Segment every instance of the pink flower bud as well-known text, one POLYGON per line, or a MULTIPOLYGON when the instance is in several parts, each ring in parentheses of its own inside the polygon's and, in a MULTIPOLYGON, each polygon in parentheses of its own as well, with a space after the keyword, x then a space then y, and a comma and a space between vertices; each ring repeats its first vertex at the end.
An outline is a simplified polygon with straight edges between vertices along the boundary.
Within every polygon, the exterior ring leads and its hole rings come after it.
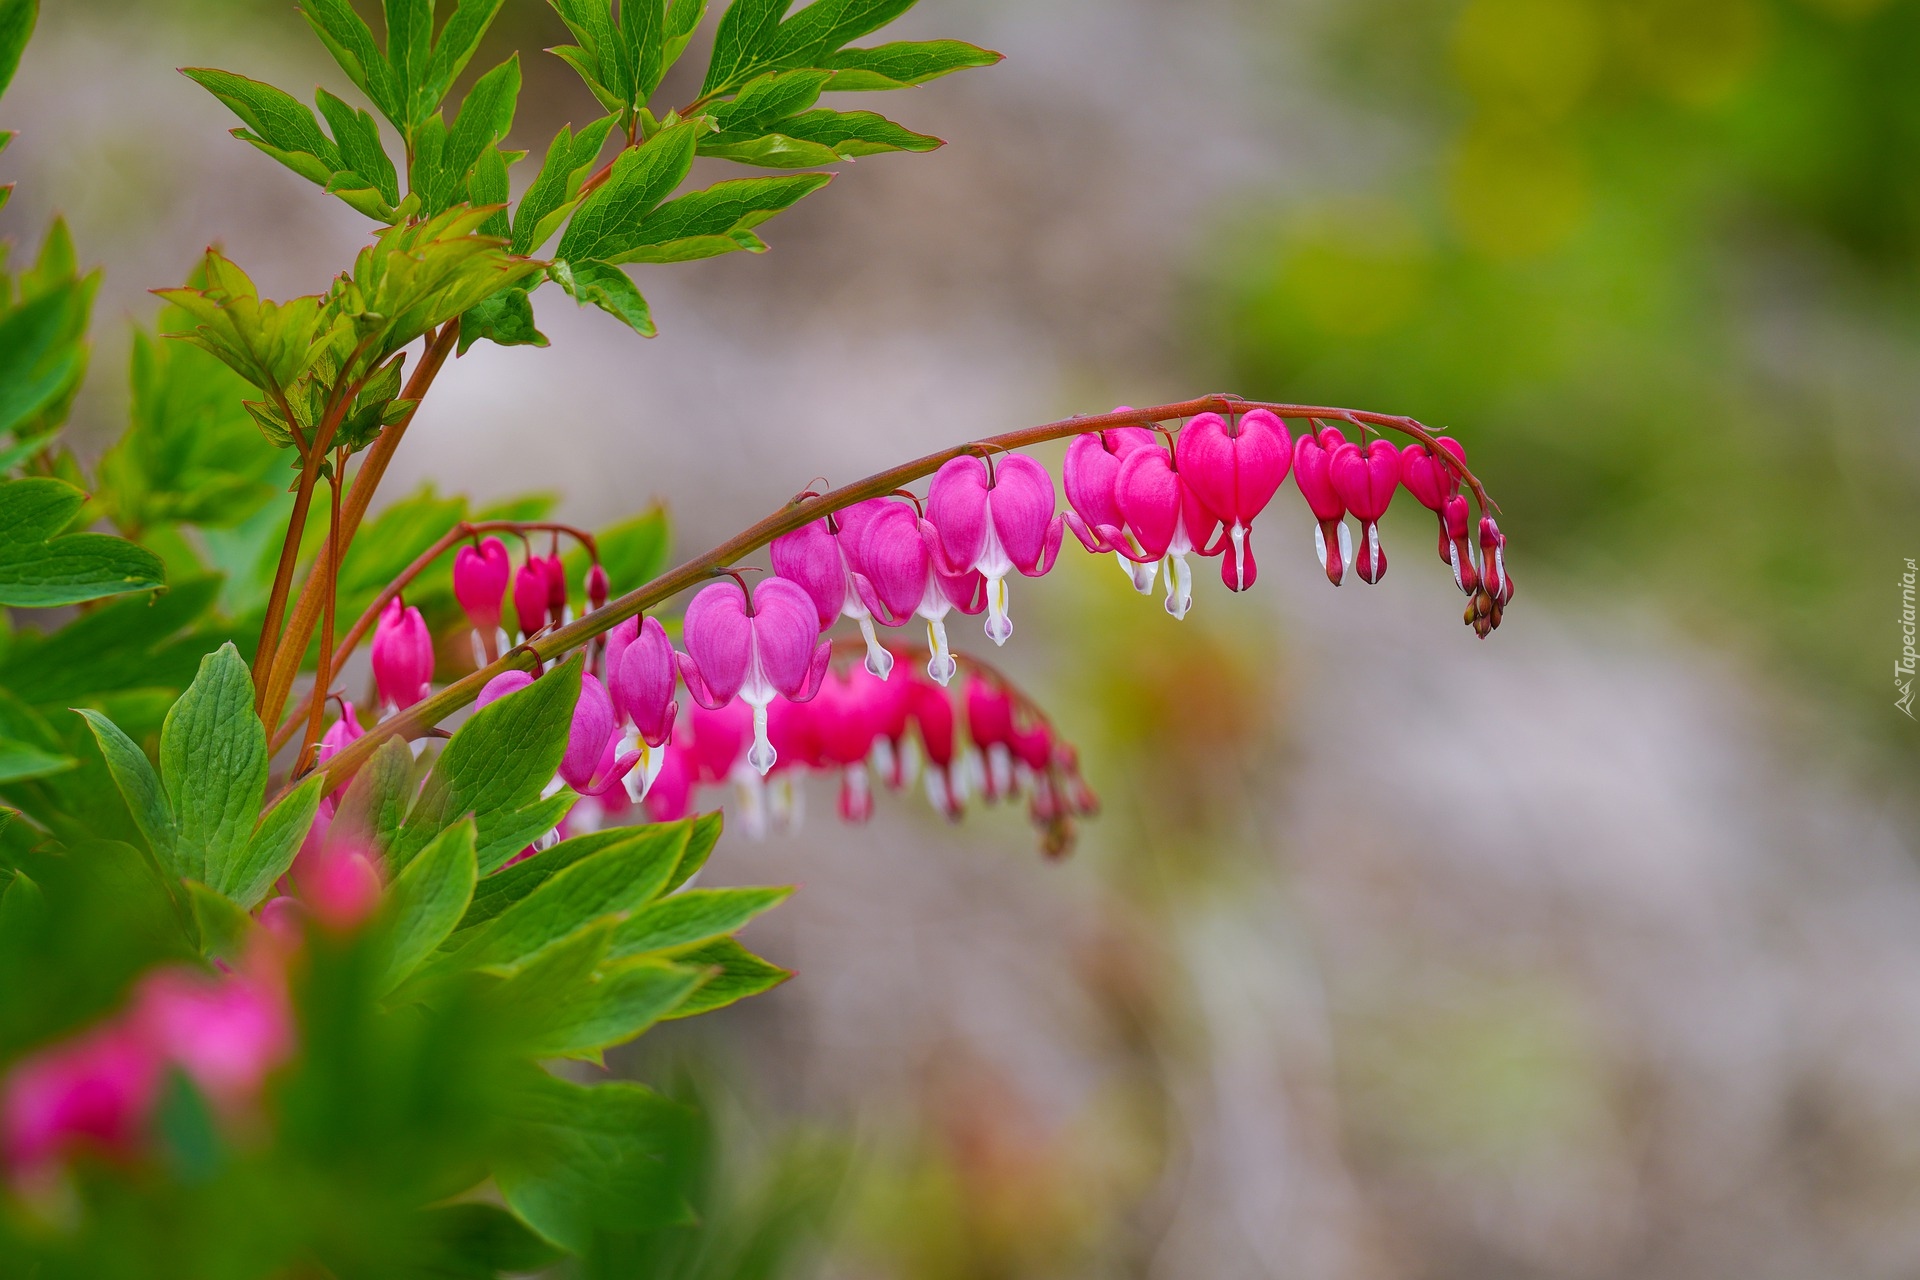
POLYGON ((820 640, 817 614, 810 596, 796 584, 778 577, 760 581, 750 597, 736 582, 718 582, 703 589, 687 607, 683 628, 687 652, 681 655, 681 670, 692 698, 705 707, 716 708, 738 696, 754 709, 755 741, 748 759, 764 777, 777 759, 766 735, 766 708, 776 695, 803 702, 813 697, 825 675, 831 654, 831 644, 820 640))
POLYGON ((568 601, 567 578, 560 555, 554 554, 545 557, 542 563, 546 579, 547 590, 546 601, 548 617, 552 626, 557 627, 564 625, 568 601))
POLYGON ((236 974, 218 979, 172 968, 153 973, 141 982, 134 999, 132 1022, 168 1061, 178 1064, 215 1105, 230 1111, 245 1106, 257 1096, 268 1074, 292 1055, 294 1038, 291 1014, 280 989, 265 980, 236 974))
POLYGON ((1330 478, 1331 451, 1346 442, 1338 431, 1328 427, 1317 436, 1303 433, 1294 444, 1293 470, 1296 483, 1318 523, 1316 534, 1316 552, 1330 582, 1337 586, 1343 580, 1345 564, 1351 559, 1350 537, 1344 522, 1345 506, 1330 478))
POLYGON ((505 545, 497 537, 488 537, 477 546, 463 546, 456 555, 453 571, 453 591, 474 630, 490 636, 500 625, 503 601, 511 574, 510 560, 505 545))
POLYGON ((1240 418, 1235 431, 1216 413, 1201 414, 1190 420, 1177 439, 1176 454, 1181 479, 1229 532, 1222 565, 1223 582, 1233 591, 1244 590, 1256 581, 1257 572, 1248 543, 1252 521, 1268 505, 1290 468, 1292 441, 1284 423, 1268 410, 1254 409, 1240 418))
POLYGON ((1376 438, 1363 450, 1358 444, 1342 443, 1330 453, 1328 477, 1346 507, 1362 525, 1362 538, 1356 568, 1363 581, 1374 583, 1384 576, 1387 564, 1379 537, 1377 522, 1387 510, 1401 480, 1401 453, 1391 442, 1376 438))
POLYGON ((359 723, 356 711, 351 701, 343 698, 340 702, 342 715, 327 728, 320 741, 317 751, 317 762, 324 764, 353 742, 363 736, 365 731, 359 723))
POLYGON ((6 1079, 0 1107, 0 1150, 16 1176, 32 1179, 76 1147, 123 1158, 134 1151, 142 1135, 162 1077, 163 1060, 135 1028, 109 1023, 64 1043, 41 1050, 16 1064, 6 1079))
POLYGON ((927 519, 934 533, 928 544, 942 573, 958 578, 977 570, 985 579, 987 594, 987 635, 1001 645, 1012 635, 1006 576, 1015 569, 1029 577, 1043 575, 1051 569, 1064 531, 1064 520, 1055 514, 1055 493, 1051 476, 1033 459, 1017 454, 998 458, 992 471, 977 457, 954 458, 941 467, 932 480, 927 501, 927 519))
POLYGON ((378 905, 382 890, 381 876, 372 855, 358 846, 345 843, 329 843, 321 846, 312 859, 296 869, 295 878, 299 898, 321 926, 334 933, 351 933, 369 918, 378 905))
POLYGON ((1444 535, 1448 541, 1450 562, 1457 586, 1467 595, 1472 596, 1479 586, 1479 578, 1473 562, 1468 530, 1470 515, 1468 500, 1464 496, 1456 495, 1446 500, 1443 513, 1444 535))
POLYGON ((497 700, 527 687, 533 682, 534 677, 526 671, 510 670, 490 679, 476 698, 474 705, 476 712, 497 700))
POLYGON ((397 596, 382 610, 371 647, 371 661, 381 704, 392 709, 404 709, 425 698, 435 666, 432 639, 419 609, 405 606, 397 596))
POLYGON ((523 639, 531 636, 542 630, 546 623, 547 603, 549 591, 545 563, 540 557, 529 557, 514 576, 512 594, 517 623, 523 639))
POLYGON ((1499 530, 1493 517, 1484 515, 1480 522, 1479 537, 1483 582, 1494 604, 1502 608, 1512 600, 1513 584, 1504 564, 1505 537, 1499 530))
POLYGON ((1165 608, 1177 620, 1185 617, 1191 606, 1191 573, 1186 557, 1204 549, 1219 523, 1216 516, 1190 487, 1176 467, 1175 459, 1163 448, 1157 446, 1132 449, 1122 463, 1116 481, 1115 500, 1140 548, 1139 559, 1156 560, 1171 555, 1166 587, 1165 608))
POLYGON ((648 747, 660 747, 670 738, 678 707, 674 699, 676 672, 674 653, 662 623, 650 615, 637 628, 637 635, 616 654, 610 646, 608 660, 610 690, 616 710, 633 724, 648 747))
POLYGON ((610 587, 608 576, 602 565, 596 562, 590 567, 586 576, 585 587, 590 609, 596 610, 605 605, 609 597, 610 587))

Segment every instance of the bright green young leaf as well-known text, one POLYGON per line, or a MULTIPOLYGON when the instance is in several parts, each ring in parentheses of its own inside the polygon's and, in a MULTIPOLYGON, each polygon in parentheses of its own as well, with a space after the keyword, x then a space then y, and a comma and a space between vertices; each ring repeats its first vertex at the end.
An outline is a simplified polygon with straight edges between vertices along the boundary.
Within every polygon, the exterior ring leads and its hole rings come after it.
POLYGON ((0 481, 0 605, 19 607, 51 607, 161 586, 165 580, 162 564, 150 551, 122 539, 98 533, 61 533, 70 526, 86 502, 86 494, 61 481, 43 477, 0 481))
POLYGON ((455 11, 447 17, 435 44, 427 73, 423 81, 421 99, 425 110, 430 111, 443 100, 478 49, 484 36, 505 0, 458 0, 455 11))
POLYGON ((744 234, 832 180, 832 174, 810 173, 791 176, 729 180, 663 204, 636 229, 607 243, 605 261, 616 263, 683 261, 743 248, 753 251, 762 246, 756 237, 744 234))
POLYGON ((491 813, 480 823, 477 854, 482 873, 490 873, 527 848, 537 839, 556 828, 579 799, 577 793, 563 786, 552 795, 543 797, 518 810, 491 813))
POLYGON ((693 120, 667 127, 640 147, 625 150, 618 158, 606 183, 588 197, 573 215, 555 256, 572 264, 592 260, 609 261, 629 239, 637 235, 644 222, 689 173, 699 133, 707 127, 703 121, 693 120))
POLYGON ((0 93, 4 93, 16 70, 22 53, 31 34, 37 14, 38 0, 0 0, 0 93))
POLYGON ((355 12, 349 0, 304 0, 300 7, 310 25, 348 76, 368 97, 395 128, 405 132, 409 125, 404 104, 389 65, 376 44, 372 31, 355 12))
POLYGON ((615 1082, 588 1087, 572 1084, 531 1067, 507 1104, 505 1118, 517 1128, 520 1140, 512 1145, 513 1155, 495 1166, 495 1180, 509 1205, 548 1240, 576 1252, 585 1252, 598 1229, 634 1231, 690 1220, 692 1214, 678 1193, 698 1124, 692 1111, 633 1083, 615 1082))
POLYGON ((0 433, 23 429, 73 394, 84 371, 86 356, 85 333, 98 275, 81 278, 76 276, 7 307, 0 296, 0 433))
POLYGON ((523 256, 535 253, 549 240, 573 207, 582 184, 594 166, 615 119, 610 115, 583 127, 577 135, 564 125, 549 148, 539 175, 523 197, 513 216, 512 252, 523 256))
MULTIPOLYGON (((442 147, 430 187, 423 194, 425 213, 436 214, 467 198, 469 181, 483 154, 506 136, 514 117, 521 78, 517 54, 483 76, 468 93, 442 147)), ((473 203, 489 203, 476 197, 473 203)))
POLYGON ((955 39, 917 42, 896 42, 865 49, 842 49, 825 57, 820 65, 835 72, 832 91, 882 91, 914 86, 960 70, 993 65, 1002 60, 1003 55, 955 39))
POLYGON ((466 910, 478 877, 474 848, 474 824, 462 821, 442 832, 396 877, 384 907, 388 934, 386 966, 378 987, 382 995, 391 992, 448 937, 466 910))
POLYGON ((210 861, 208 871, 212 886, 250 910, 264 899, 274 882, 287 872, 316 815, 325 779, 316 775, 305 780, 261 817, 240 861, 218 873, 210 861))
POLYGON ((717 810, 691 819, 692 827, 687 848, 663 892, 672 893, 686 883, 702 869, 718 841, 723 829, 723 814, 717 810))
POLYGON ((676 955, 675 962, 682 967, 709 969, 709 977, 666 1017, 670 1019, 686 1018, 727 1006, 780 985, 792 977, 792 972, 751 953, 731 938, 724 938, 676 955))
POLYGON ((616 929, 609 953, 613 959, 641 953, 672 952, 736 932, 755 917, 777 905, 793 892, 791 888, 688 889, 636 911, 616 929))
POLYGON ((316 91, 316 102, 332 133, 345 169, 365 179, 373 190, 389 207, 400 203, 397 172, 381 141, 377 124, 370 113, 353 107, 324 89, 316 91))
POLYGON ((209 250, 203 262, 204 285, 154 291, 179 307, 190 316, 195 326, 176 335, 209 351, 254 386, 275 398, 289 393, 297 379, 313 365, 331 334, 323 324, 320 297, 307 295, 281 304, 261 299, 249 276, 216 250, 209 250))
POLYGON ((268 754, 265 730, 253 708, 253 684, 250 672, 231 643, 204 657, 196 678, 167 715, 161 735, 160 770, 178 836, 178 862, 184 874, 226 892, 239 882, 268 776, 268 754))
POLYGON ((395 868, 403 868, 431 839, 464 816, 473 813, 483 830, 494 815, 517 811, 536 801, 563 757, 579 691, 582 660, 578 655, 522 689, 501 698, 474 714, 454 735, 435 764, 389 855, 395 868))
POLYGON ((494 214, 494 209, 457 207, 426 221, 376 232, 376 243, 358 254, 351 279, 338 283, 330 304, 341 314, 351 318, 364 337, 371 337, 382 359, 496 293, 541 272, 542 264, 510 255, 501 239, 474 233, 494 214))
POLYGON ((198 879, 205 864, 196 852, 181 850, 174 817, 161 778, 142 750, 105 716, 89 709, 77 709, 93 733, 112 776, 134 820, 163 868, 176 877, 198 879))

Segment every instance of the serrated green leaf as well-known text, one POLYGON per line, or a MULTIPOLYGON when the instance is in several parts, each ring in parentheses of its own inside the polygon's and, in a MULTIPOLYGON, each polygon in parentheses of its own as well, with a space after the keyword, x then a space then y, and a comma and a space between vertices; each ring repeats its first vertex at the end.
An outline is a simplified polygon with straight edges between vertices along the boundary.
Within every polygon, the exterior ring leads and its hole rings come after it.
POLYGON ((914 86, 960 70, 993 65, 1001 60, 1004 55, 957 40, 898 42, 862 49, 842 49, 823 58, 821 65, 836 72, 830 88, 834 91, 882 91, 914 86))
POLYGON ((475 233, 497 210, 459 206, 419 223, 378 230, 375 243, 358 254, 351 278, 337 283, 329 305, 340 316, 356 318, 382 360, 446 321, 455 318, 496 293, 541 272, 542 264, 509 255, 503 240, 475 233))
POLYGON ((760 245, 757 237, 742 241, 736 233, 747 232, 831 181, 833 174, 811 173, 790 176, 740 179, 722 182, 663 204, 634 229, 605 243, 602 260, 616 264, 646 262, 682 261, 760 245))
POLYGON ((160 771, 178 836, 179 864, 183 873, 221 890, 236 882, 236 870, 243 865, 268 776, 268 753, 265 731, 253 708, 253 683, 246 664, 230 642, 204 658, 194 681, 167 714, 161 735, 160 771))
POLYGON ((348 0, 302 0, 300 8, 311 26, 340 66, 394 126, 405 134, 409 124, 405 103, 397 89, 391 68, 380 52, 370 28, 355 12, 348 0))
POLYGON ((572 296, 581 303, 594 305, 628 325, 643 337, 654 337, 657 333, 647 303, 635 284, 620 268, 604 262, 586 261, 574 263, 555 262, 557 278, 572 296))
MULTIPOLYGON (((715 95, 743 83, 766 63, 765 51, 771 49, 792 0, 734 0, 718 25, 713 53, 701 92, 703 97, 715 95)), ((817 0, 837 6, 842 0, 817 0)))
POLYGON ((628 149, 619 156, 607 181, 578 207, 562 239, 556 256, 571 263, 608 259, 625 243, 686 176, 691 166, 699 132, 707 127, 701 120, 690 120, 666 128, 640 147, 628 149))
POLYGON ((209 861, 208 872, 211 886, 249 909, 257 905, 291 865, 316 816, 324 778, 314 776, 302 782, 261 817, 240 861, 222 870, 209 861))
POLYGON ((502 1108, 517 1137, 495 1168, 495 1180, 509 1206, 548 1240, 576 1252, 586 1252, 597 1230, 637 1231, 693 1218, 679 1193, 697 1131, 697 1119, 690 1110, 636 1085, 616 1081, 589 1088, 562 1081, 529 1066, 502 1108))
POLYGON ((345 168, 364 178, 390 207, 400 200, 397 172, 381 141, 377 124, 370 113, 355 108, 322 88, 316 91, 316 102, 332 133, 345 168))
POLYGON ((777 905, 793 892, 790 887, 766 888, 688 889, 638 910, 616 929, 608 956, 615 959, 642 953, 675 952, 734 932, 760 914, 777 905))
POLYGON ((437 968, 516 967, 541 951, 605 916, 634 910, 654 897, 669 878, 684 851, 690 831, 676 824, 657 833, 642 827, 634 838, 611 845, 557 872, 481 928, 437 968))
POLYGON ((443 831, 395 878, 384 907, 386 938, 384 971, 376 989, 383 995, 392 992, 448 937, 466 911, 479 874, 475 858, 475 827, 465 820, 443 831))
POLYGON ((582 658, 577 656, 536 679, 532 685, 503 697, 477 712, 460 727, 437 760, 390 853, 395 867, 402 867, 435 836, 465 815, 472 814, 483 828, 494 815, 517 811, 538 800, 547 781, 552 778, 563 756, 580 685, 582 658))
POLYGON ((611 115, 586 126, 576 135, 564 126, 550 145, 539 176, 523 197, 513 216, 512 252, 522 255, 533 254, 548 241, 572 208, 582 184, 591 171, 615 121, 611 115))
POLYGON ((674 960, 682 966, 715 970, 709 977, 666 1017, 677 1020, 722 1008, 782 984, 793 976, 792 972, 751 953, 731 938, 725 938, 678 954, 674 960))
POLYGON ((422 95, 430 110, 444 98, 476 52, 486 32, 505 0, 459 0, 454 12, 447 17, 434 48, 422 95))
POLYGON ((90 728, 118 788, 134 820, 162 867, 177 877, 197 879, 204 866, 199 858, 180 850, 177 827, 161 778, 140 748, 103 714, 87 709, 77 709, 90 728))
POLYGON ((164 568, 154 554, 126 540, 98 533, 64 533, 86 502, 85 494, 60 480, 42 477, 0 481, 0 606, 47 607, 68 604, 164 585, 164 568))

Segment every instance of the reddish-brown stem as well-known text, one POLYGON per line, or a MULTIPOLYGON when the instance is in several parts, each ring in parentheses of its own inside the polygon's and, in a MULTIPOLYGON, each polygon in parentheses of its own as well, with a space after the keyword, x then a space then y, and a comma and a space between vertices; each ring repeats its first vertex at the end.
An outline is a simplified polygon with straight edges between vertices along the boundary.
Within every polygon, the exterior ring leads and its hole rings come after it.
MULTIPOLYGON (((499 521, 459 522, 419 556, 377 595, 348 631, 336 650, 333 645, 330 630, 323 626, 322 655, 333 654, 317 674, 307 701, 283 723, 272 738, 271 749, 278 752, 291 738, 295 728, 304 716, 319 717, 329 690, 330 674, 340 670, 384 609, 443 554, 467 538, 495 532, 525 533, 531 531, 549 531, 570 536, 581 543, 596 564, 599 558, 596 541, 590 533, 571 525, 553 522, 499 521)), ((304 749, 301 764, 294 769, 297 777, 306 763, 304 749)))
MULTIPOLYGON (((1338 418, 1397 430, 1440 452, 1433 436, 1413 418, 1337 408, 1253 401, 1217 394, 1177 403, 1070 418, 957 445, 889 469, 815 498, 793 502, 697 557, 524 646, 383 722, 328 762, 329 788, 347 780, 388 737, 418 737, 446 716, 470 704, 489 680, 509 670, 530 670, 539 662, 569 652, 624 621, 711 577, 715 571, 826 514, 889 492, 933 473, 951 459, 1016 449, 1107 428, 1148 424, 1205 413, 1265 408, 1284 419, 1338 418)), ((1462 464, 1462 478, 1486 506, 1490 506, 1479 480, 1462 464)))
POLYGON ((331 660, 338 605, 338 543, 341 508, 342 476, 347 459, 347 449, 336 450, 334 471, 330 487, 330 499, 328 541, 328 585, 321 626, 320 658, 302 746, 294 771, 296 775, 304 773, 315 755, 321 735, 324 721, 325 692, 330 689, 332 672, 338 668, 331 660))
MULTIPOLYGON (((345 558, 387 467, 417 411, 418 403, 425 395, 458 339, 458 317, 446 322, 430 341, 399 397, 415 402, 415 409, 380 433, 366 451, 345 496, 338 554, 345 558)), ((270 726, 280 719, 319 617, 327 569, 317 562, 310 571, 276 648, 261 711, 261 719, 270 726)))

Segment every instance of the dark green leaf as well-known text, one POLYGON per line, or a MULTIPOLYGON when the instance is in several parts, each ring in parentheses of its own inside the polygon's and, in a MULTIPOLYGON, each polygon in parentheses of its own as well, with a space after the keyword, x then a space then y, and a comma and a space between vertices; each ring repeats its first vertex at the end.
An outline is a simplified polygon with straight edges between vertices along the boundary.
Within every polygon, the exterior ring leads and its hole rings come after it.
POLYGON ((890 90, 918 85, 959 70, 994 65, 1004 56, 955 39, 917 42, 896 42, 865 49, 843 49, 824 58, 821 65, 835 72, 832 91, 871 91, 890 90))
MULTIPOLYGON (((433 190, 426 197, 426 213, 435 214, 466 197, 469 177, 483 155, 506 136, 514 117, 521 80, 517 54, 484 75, 466 95, 457 118, 447 134, 433 190)), ((491 203, 476 197, 474 204, 491 203)))
POLYGON ((546 796, 518 810, 490 814, 480 825, 478 855, 482 873, 492 872, 558 826, 578 800, 578 795, 569 788, 561 787, 554 795, 546 796))
POLYGON ((86 364, 85 331, 97 277, 75 277, 44 290, 8 310, 0 297, 0 433, 21 430, 74 391, 86 364))
POLYGON ((807 112, 776 124, 776 131, 789 137, 828 146, 841 156, 850 158, 890 151, 926 152, 944 145, 940 139, 915 132, 872 112, 843 112, 821 109, 807 112))
POLYGON ((324 778, 317 776, 306 779, 261 817, 241 861, 221 872, 210 862, 207 870, 213 887, 249 909, 257 905, 291 865, 316 816, 324 778))
POLYGON ((426 101, 425 91, 430 75, 434 0, 382 0, 386 29, 386 50, 400 102, 407 104, 409 123, 418 123, 431 113, 437 104, 426 101))
POLYGON ((512 252, 523 255, 534 253, 548 241, 571 209, 580 188, 593 167, 615 120, 610 116, 587 125, 576 135, 564 126, 551 144, 539 176, 523 197, 513 217, 512 252))
POLYGON ((213 68, 184 68, 183 73, 215 95, 249 126, 234 134, 268 152, 310 180, 323 185, 344 167, 339 148, 322 132, 312 110, 276 87, 213 68))
POLYGON ((613 958, 651 952, 673 952, 737 931, 756 916, 778 904, 792 892, 791 888, 688 889, 635 912, 617 928, 608 954, 613 958))
POLYGON ((537 329, 529 293, 525 288, 516 286, 495 294, 462 314, 458 350, 462 354, 476 342, 484 339, 503 346, 530 346, 542 348, 549 346, 549 339, 537 329))
POLYGON ((182 873, 223 891, 236 882, 236 871, 243 865, 268 776, 268 755, 265 731, 253 708, 253 683, 247 666, 230 643, 203 658, 197 677, 167 715, 161 735, 160 770, 178 836, 178 864, 182 873))
MULTIPOLYGON (((499 994, 504 997, 523 984, 528 990, 517 994, 527 1013, 516 1028, 522 1051, 536 1057, 592 1057, 609 1047, 630 1041, 681 1006, 709 976, 706 971, 647 958, 618 962, 577 977, 571 974, 543 980, 544 957, 503 984, 499 994)), ((599 945, 604 950, 606 935, 600 930, 599 945)))
POLYGON ((531 1068, 506 1105, 506 1116, 523 1138, 512 1157, 496 1165, 496 1181, 510 1206, 549 1241, 583 1253, 597 1229, 640 1230, 689 1219, 690 1212, 675 1190, 685 1176, 683 1165, 698 1128, 693 1112, 639 1086, 618 1082, 583 1088, 531 1068))
POLYGON ((556 257, 569 262, 609 260, 688 174, 699 133, 707 127, 702 121, 690 120, 667 128, 639 147, 626 150, 618 158, 607 182, 589 196, 575 213, 562 238, 556 257))
POLYGON ((459 0, 455 10, 446 20, 434 49, 422 96, 429 111, 443 99, 473 56, 504 0, 459 0))
POLYGON ((393 125, 404 133, 409 125, 405 110, 406 105, 396 87, 391 69, 379 50, 371 30, 355 12, 348 0, 302 0, 301 9, 309 23, 341 67, 393 125))
POLYGON ((383 909, 387 918, 386 966, 378 987, 382 995, 392 991, 448 937, 466 910, 478 876, 474 850, 475 830, 471 822, 460 822, 444 831, 417 856, 394 881, 383 909))
POLYGON ((595 305, 628 325, 643 337, 656 337, 657 330, 644 297, 623 270, 606 262, 585 261, 573 263, 556 263, 557 279, 581 303, 595 305))
POLYGON ((830 72, 814 70, 795 70, 762 74, 743 87, 733 100, 715 106, 710 113, 721 131, 753 132, 806 110, 813 105, 832 76, 830 72))
POLYGON ((370 113, 354 108, 323 88, 316 92, 316 101, 332 132, 345 168, 365 179, 389 206, 399 204, 398 177, 392 161, 381 142, 377 125, 370 113))
POLYGON ((37 477, 0 481, 0 604, 18 607, 50 607, 160 586, 164 581, 164 569, 153 553, 122 539, 97 533, 60 533, 70 525, 87 499, 82 492, 59 480, 37 477))
POLYGON ((622 87, 635 107, 644 106, 659 84, 665 68, 664 53, 667 14, 665 0, 622 0, 620 15, 620 32, 624 51, 623 62, 629 70, 629 82, 622 87))
POLYGON ((0 0, 0 93, 4 93, 14 74, 23 51, 31 34, 37 14, 38 0, 0 0))
POLYGON ((168 591, 107 603, 52 633, 19 633, 13 639, 0 679, 26 702, 41 709, 58 708, 124 690, 146 688, 181 689, 191 679, 209 645, 192 633, 181 633, 204 614, 219 590, 217 578, 204 577, 183 582, 168 591))
POLYGON ((256 924, 242 906, 199 881, 186 881, 188 897, 201 940, 203 952, 208 958, 234 964, 244 960, 248 940, 256 924))
POLYGON ((144 753, 117 726, 98 712, 82 709, 77 712, 87 721, 116 784, 134 820, 162 867, 176 877, 197 879, 203 872, 204 862, 195 855, 186 854, 180 849, 176 824, 161 778, 144 753))
POLYGON ((676 955, 675 960, 680 966, 717 970, 682 1003, 665 1017, 679 1019, 713 1011, 780 985, 792 977, 792 973, 753 954, 730 937, 676 955))
MULTIPOLYGON (((713 53, 702 89, 702 96, 711 96, 743 83, 766 63, 765 52, 774 44, 791 0, 734 0, 718 25, 713 53)), ((836 7, 842 0, 823 0, 836 7)))
POLYGON ((419 1214, 421 1233, 428 1241, 424 1275, 460 1280, 493 1280, 502 1273, 519 1274, 539 1272, 561 1259, 560 1253, 506 1210, 492 1204, 469 1202, 429 1209, 419 1214))
POLYGON ((726 181, 663 204, 637 228, 604 244, 609 253, 602 260, 617 263, 684 261, 741 248, 752 250, 762 247, 756 237, 744 234, 830 181, 832 174, 811 173, 798 175, 726 181))

